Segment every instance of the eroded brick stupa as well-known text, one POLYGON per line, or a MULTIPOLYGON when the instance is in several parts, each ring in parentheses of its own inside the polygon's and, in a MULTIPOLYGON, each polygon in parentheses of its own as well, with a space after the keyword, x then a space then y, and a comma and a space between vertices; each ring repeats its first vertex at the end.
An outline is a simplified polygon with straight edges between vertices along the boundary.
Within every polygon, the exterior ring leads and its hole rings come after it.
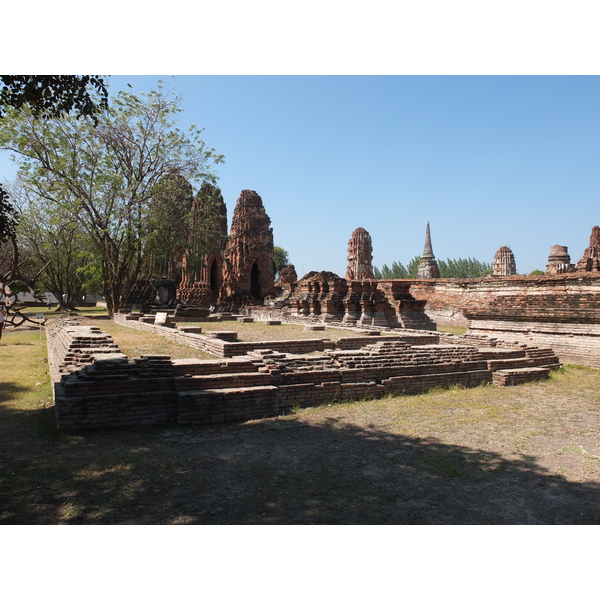
POLYGON ((516 265, 514 254, 508 246, 502 246, 495 254, 493 264, 493 276, 511 276, 517 274, 516 265))
POLYGON ((372 263, 372 242, 370 234, 363 228, 359 227, 353 232, 348 244, 348 264, 345 278, 348 280, 369 279, 374 279, 372 263))
POLYGON ((273 259, 274 251, 273 233, 270 219, 266 213, 261 198, 255 191, 243 190, 234 209, 229 240, 224 253, 223 284, 221 288, 220 303, 261 303, 267 296, 275 295, 274 275, 275 271, 273 259))
POLYGON ((559 274, 573 272, 575 269, 575 265, 571 264, 571 259, 568 251, 568 247, 560 245, 554 245, 551 249, 546 268, 546 274, 554 275, 559 274))
MULTIPOLYGON (((191 252, 186 252, 182 259, 181 281, 178 288, 178 296, 181 302, 194 305, 207 304, 214 304, 219 300, 223 278, 224 254, 227 236, 227 209, 219 189, 205 182, 200 189, 192 206, 192 211, 194 223, 198 224, 198 229, 203 226, 209 231, 208 253, 203 261, 194 260, 191 252)), ((194 243, 190 239, 190 245, 194 243)))
POLYGON ((579 271, 595 272, 600 271, 600 226, 594 226, 591 233, 589 245, 584 252, 583 257, 578 261, 576 270, 579 271))

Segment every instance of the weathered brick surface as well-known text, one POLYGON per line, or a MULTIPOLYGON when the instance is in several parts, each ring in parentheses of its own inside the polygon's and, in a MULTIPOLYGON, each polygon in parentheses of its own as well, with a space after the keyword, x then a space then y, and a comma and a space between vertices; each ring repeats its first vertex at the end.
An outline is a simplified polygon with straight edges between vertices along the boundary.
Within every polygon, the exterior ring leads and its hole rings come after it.
POLYGON ((348 264, 345 278, 349 280, 370 279, 374 278, 372 263, 372 242, 370 234, 363 228, 359 227, 353 232, 348 244, 348 264))
MULTIPOLYGON (((541 377, 543 372, 559 365, 552 350, 513 345, 484 348, 462 344, 411 344, 408 334, 405 339, 365 338, 369 342, 356 349, 330 349, 314 354, 297 354, 266 347, 251 349, 246 357, 206 361, 190 359, 172 361, 168 356, 144 356, 132 359, 119 355, 86 353, 91 357, 76 369, 65 369, 55 383, 56 414, 59 427, 70 430, 172 423, 199 425, 221 423, 276 416, 295 406, 307 406, 331 402, 337 399, 376 398, 388 393, 412 394, 432 388, 459 385, 469 387, 494 382, 500 385, 511 385, 541 377)), ((77 325, 65 322, 62 334, 57 323, 48 344, 58 346, 49 354, 55 359, 65 353, 65 340, 76 340, 83 346, 96 343, 100 335, 77 336, 77 325)), ((133 327, 150 326, 138 321, 123 321, 133 327)))
POLYGON ((510 369, 494 371, 493 375, 493 384, 499 386, 509 386, 522 384, 549 378, 550 369, 546 368, 539 368, 533 367, 531 368, 510 369))
POLYGON ((518 276, 503 278, 487 278, 463 280, 414 281, 409 285, 412 296, 426 302, 425 309, 428 315, 440 325, 457 325, 468 326, 471 332, 491 335, 498 339, 538 346, 551 347, 562 362, 580 364, 598 368, 600 364, 600 277, 593 273, 576 272, 557 275, 531 276, 518 276))
POLYGON ((264 208, 261 197, 253 190, 242 190, 233 213, 230 236, 225 251, 225 259, 223 267, 223 283, 221 289, 220 302, 226 304, 262 303, 265 297, 275 294, 273 256, 274 248, 271 222, 264 208))

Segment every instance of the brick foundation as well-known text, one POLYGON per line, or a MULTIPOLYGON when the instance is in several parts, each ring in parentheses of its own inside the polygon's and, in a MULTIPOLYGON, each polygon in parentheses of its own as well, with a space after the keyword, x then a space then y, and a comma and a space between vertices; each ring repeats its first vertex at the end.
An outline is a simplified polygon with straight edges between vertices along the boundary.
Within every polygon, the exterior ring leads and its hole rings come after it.
MULTIPOLYGON (((558 360, 551 350, 520 347, 479 348, 460 344, 428 344, 412 345, 406 341, 388 339, 369 343, 358 349, 330 349, 314 354, 283 353, 271 348, 254 348, 244 357, 214 360, 172 360, 167 356, 124 357, 106 334, 81 327, 70 320, 56 319, 49 325, 48 344, 54 387, 58 427, 69 431, 113 427, 165 424, 206 425, 278 416, 297 406, 316 405, 342 399, 376 398, 388 394, 411 394, 437 387, 459 385, 470 387, 494 382, 499 385, 512 385, 540 377, 540 371, 559 367, 558 360), (76 353, 79 361, 64 360, 76 353), (107 343, 104 353, 100 339, 107 343)), ((128 320, 128 324, 148 324, 128 320)), ((161 328, 170 334, 174 330, 161 328)))

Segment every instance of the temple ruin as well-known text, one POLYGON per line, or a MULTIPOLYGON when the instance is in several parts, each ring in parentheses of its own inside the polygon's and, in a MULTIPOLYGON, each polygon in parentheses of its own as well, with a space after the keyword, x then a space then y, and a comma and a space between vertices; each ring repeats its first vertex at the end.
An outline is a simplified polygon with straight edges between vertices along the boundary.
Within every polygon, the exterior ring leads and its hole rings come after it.
POLYGON ((575 271, 575 265, 571 263, 571 259, 566 246, 554 245, 551 249, 546 268, 546 274, 553 275, 568 273, 575 271))
POLYGON ((503 246, 495 253, 493 264, 493 276, 511 276, 517 274, 515 258, 511 249, 507 246, 503 246))
POLYGON ((254 191, 243 190, 234 209, 230 235, 225 252, 225 259, 223 273, 223 283, 220 296, 220 303, 261 304, 267 296, 274 296, 275 292, 274 278, 275 270, 273 259, 274 247, 271 222, 264 208, 261 197, 254 191))
MULTIPOLYGON (((558 368, 560 362, 551 350, 528 347, 522 344, 500 343, 480 336, 472 339, 410 332, 390 337, 360 336, 342 339, 335 343, 326 339, 302 340, 246 344, 244 348, 232 349, 237 343, 213 338, 215 352, 221 351, 223 356, 238 349, 237 354, 231 358, 171 360, 168 356, 152 355, 130 358, 122 354, 109 336, 96 327, 82 326, 70 318, 58 318, 48 324, 48 351, 58 428, 70 431, 106 428, 173 424, 184 425, 209 425, 278 416, 287 413, 294 406, 306 407, 334 401, 381 397, 387 394, 412 394, 433 388, 457 385, 472 387, 484 384, 513 385, 547 378, 551 370, 558 368)), ((210 340, 201 334, 179 331, 142 321, 124 320, 131 325, 178 337, 181 343, 202 345, 210 340)))
POLYGON ((214 305, 219 301, 223 279, 227 233, 227 209, 220 191, 206 182, 201 188, 191 208, 194 222, 199 224, 203 222, 212 224, 209 240, 207 246, 208 252, 202 261, 195 260, 190 251, 186 252, 182 258, 181 280, 178 287, 178 297, 181 302, 192 305, 214 305))
POLYGON ((192 235, 182 257, 168 255, 163 261, 164 272, 134 288, 132 307, 143 308, 149 297, 163 306, 160 312, 133 311, 112 316, 116 323, 154 332, 216 356, 214 360, 173 360, 165 356, 125 357, 103 331, 58 319, 48 326, 48 341, 59 428, 75 429, 168 423, 209 424, 281 415, 294 405, 305 406, 346 398, 378 397, 388 393, 414 393, 438 386, 512 385, 544 378, 563 361, 600 368, 600 227, 595 226, 582 259, 573 266, 566 246, 556 245, 551 248, 545 275, 517 276, 514 254, 506 245, 496 251, 492 276, 467 279, 441 279, 432 247, 429 222, 417 279, 374 279, 372 264, 373 245, 370 234, 359 226, 348 242, 348 264, 344 278, 327 271, 311 271, 299 278, 292 264, 282 270, 276 287, 274 279, 273 232, 261 198, 255 191, 243 190, 236 204, 228 238, 226 207, 218 188, 205 184, 194 199, 185 183, 173 174, 169 182, 181 197, 181 208, 189 207, 199 224, 214 223, 207 231, 205 260, 198 261, 192 235), (355 332, 356 336, 333 342, 326 335, 316 339, 243 342, 231 331, 203 334, 198 320, 262 320, 269 324, 301 324, 311 331, 341 328, 355 332), (467 333, 459 336, 437 332, 438 326, 466 327, 467 333))
POLYGON ((418 267, 418 277, 424 279, 439 278, 439 268, 434 256, 432 247, 429 222, 428 221, 426 228, 426 234, 424 248, 418 267))
MULTIPOLYGON (((187 250, 181 255, 172 254, 155 264, 150 260, 150 267, 158 274, 149 279, 140 279, 131 292, 125 306, 138 309, 174 308, 175 304, 209 307, 218 305, 236 307, 243 305, 261 305, 266 298, 275 296, 275 268, 273 260, 274 249, 271 222, 264 208, 261 197, 254 191, 242 190, 235 207, 229 237, 227 233, 227 208, 219 189, 206 182, 193 199, 191 188, 181 177, 170 175, 182 191, 175 205, 181 207, 182 214, 187 210, 191 211, 193 224, 187 250), (201 246, 201 252, 195 251, 195 244, 201 246)), ((174 189, 172 184, 167 189, 174 189)))
POLYGON ((372 263, 372 243, 370 234, 364 228, 360 227, 353 232, 348 244, 348 264, 346 272, 346 280, 370 279, 374 278, 372 263))
POLYGON ((590 238, 589 245, 584 252, 583 257, 578 261, 576 269, 577 271, 590 272, 600 272, 600 226, 593 226, 590 238))

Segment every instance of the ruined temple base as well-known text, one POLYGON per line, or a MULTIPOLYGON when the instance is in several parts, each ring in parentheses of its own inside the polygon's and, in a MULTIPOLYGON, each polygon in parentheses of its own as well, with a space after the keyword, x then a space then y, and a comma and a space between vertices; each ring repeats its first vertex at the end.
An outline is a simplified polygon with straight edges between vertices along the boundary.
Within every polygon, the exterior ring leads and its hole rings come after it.
POLYGON ((465 340, 447 335, 443 339, 454 343, 440 344, 426 333, 402 339, 345 338, 336 343, 325 340, 301 340, 294 342, 267 342, 245 345, 199 334, 170 331, 160 326, 123 319, 122 324, 177 336, 182 343, 211 343, 214 348, 242 348, 245 355, 234 358, 209 360, 171 360, 169 356, 155 355, 129 358, 121 354, 111 338, 95 327, 83 327, 71 320, 57 319, 47 325, 50 368, 54 384, 54 394, 58 427, 67 430, 166 424, 207 425, 272 417, 284 414, 294 406, 311 406, 335 401, 382 397, 387 394, 415 394, 434 388, 457 385, 472 387, 484 384, 513 385, 537 379, 560 363, 551 350, 496 342, 496 347, 484 347, 482 335, 478 339, 483 346, 465 345, 465 340), (305 342, 322 344, 321 349, 309 348, 305 342), (277 347, 295 351, 280 352, 277 347))
POLYGON ((484 334, 500 340, 545 347, 551 347, 563 364, 580 364, 595 368, 600 368, 600 324, 519 322, 492 320, 470 320, 469 325, 469 333, 484 334))

